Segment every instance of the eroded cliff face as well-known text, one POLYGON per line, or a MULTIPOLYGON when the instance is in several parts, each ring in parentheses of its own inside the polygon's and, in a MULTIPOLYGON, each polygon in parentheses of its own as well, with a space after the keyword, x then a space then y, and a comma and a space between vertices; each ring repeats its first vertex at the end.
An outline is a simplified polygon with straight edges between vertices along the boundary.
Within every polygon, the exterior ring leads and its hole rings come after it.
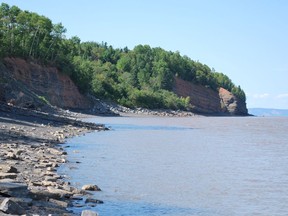
POLYGON ((210 89, 204 87, 204 86, 192 84, 191 82, 185 81, 179 78, 175 78, 174 92, 179 96, 185 97, 189 96, 191 100, 190 101, 194 111, 201 113, 207 113, 211 114, 216 113, 220 113, 222 112, 220 103, 220 99, 218 93, 210 89))
POLYGON ((187 81, 185 81, 179 78, 175 77, 174 92, 179 96, 185 97, 189 96, 191 100, 191 104, 193 108, 193 111, 201 113, 212 114, 218 114, 241 115, 247 115, 248 113, 246 106, 246 104, 238 100, 232 93, 228 91, 221 87, 218 92, 200 85, 197 85, 187 81))
MULTIPOLYGON (((67 109, 81 109, 92 110, 98 113, 108 113, 107 108, 103 107, 100 102, 93 101, 82 95, 69 76, 62 74, 54 67, 42 66, 33 62, 29 62, 25 60, 17 58, 5 58, 3 63, 0 63, 0 102, 10 103, 19 106, 33 108, 38 108, 44 105, 48 102, 54 106, 67 109)), ((210 114, 248 115, 247 111, 246 104, 240 101, 230 92, 220 87, 219 92, 218 92, 200 85, 196 85, 178 78, 175 78, 174 91, 177 95, 185 97, 189 96, 191 100, 191 104, 194 112, 210 114)))
POLYGON ((237 99, 232 93, 223 88, 220 88, 219 91, 219 96, 221 100, 221 107, 223 107, 223 111, 227 113, 229 113, 233 115, 248 115, 248 110, 246 106, 246 103, 242 101, 237 99))
POLYGON ((6 101, 18 105, 22 106, 26 104, 37 104, 37 98, 43 101, 48 101, 51 105, 63 108, 74 109, 86 109, 92 106, 91 102, 80 93, 75 85, 67 75, 62 74, 54 67, 49 67, 43 66, 17 58, 5 58, 1 67, 0 71, 2 78, 2 84, 0 84, 0 91, 5 88, 5 93, 0 93, 0 97, 5 98, 6 101))

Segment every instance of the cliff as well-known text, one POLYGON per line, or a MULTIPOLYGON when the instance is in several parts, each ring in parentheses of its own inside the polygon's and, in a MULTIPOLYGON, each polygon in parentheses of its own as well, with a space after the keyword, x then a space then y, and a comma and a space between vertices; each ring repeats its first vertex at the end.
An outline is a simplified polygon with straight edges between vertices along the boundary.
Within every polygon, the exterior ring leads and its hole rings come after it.
POLYGON ((87 98, 80 94, 77 87, 67 75, 61 73, 54 67, 41 66, 41 65, 18 58, 5 58, 2 65, 0 65, 0 74, 2 78, 0 81, 0 98, 12 104, 24 107, 37 107, 42 104, 48 103, 54 106, 71 109, 86 109, 92 107, 92 103, 87 98))
POLYGON ((176 77, 175 79, 175 83, 173 91, 179 96, 185 97, 189 96, 191 100, 191 104, 194 112, 200 113, 213 114, 243 115, 247 115, 248 113, 245 103, 239 100, 230 92, 223 88, 220 88, 218 92, 200 85, 197 85, 187 81, 181 79, 176 77))
MULTIPOLYGON (((78 89, 69 76, 61 73, 57 68, 44 66, 18 58, 5 58, 0 65, 0 101, 23 107, 40 109, 48 105, 54 106, 67 109, 79 109, 92 110, 96 113, 108 114, 111 111, 109 107, 96 100, 93 100, 81 94, 78 89)), ((200 85, 197 85, 175 77, 174 92, 179 96, 185 97, 189 96, 191 100, 191 104, 193 108, 193 112, 216 115, 222 114, 229 115, 248 115, 246 104, 239 100, 230 92, 220 87, 219 92, 218 92, 200 85)))

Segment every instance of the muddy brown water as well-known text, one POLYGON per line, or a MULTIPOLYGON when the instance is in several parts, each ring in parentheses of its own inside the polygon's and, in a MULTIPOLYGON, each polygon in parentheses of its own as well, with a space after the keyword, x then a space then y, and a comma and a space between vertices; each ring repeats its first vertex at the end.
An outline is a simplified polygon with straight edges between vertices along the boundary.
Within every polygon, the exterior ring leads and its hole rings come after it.
MULTIPOLYGON (((98 212, 101 216, 120 215, 142 216, 147 215, 157 216, 161 215, 176 216, 198 215, 207 216, 256 215, 260 216, 273 215, 288 215, 288 118, 274 117, 206 117, 169 118, 153 117, 104 117, 89 120, 99 123, 104 123, 113 130, 92 133, 68 140, 68 159, 72 162, 59 170, 69 176, 72 184, 80 186, 86 184, 95 183, 103 190, 94 194, 96 198, 104 201, 104 204, 93 207, 84 207, 98 212)), ((73 208, 80 212, 84 208, 73 208)))

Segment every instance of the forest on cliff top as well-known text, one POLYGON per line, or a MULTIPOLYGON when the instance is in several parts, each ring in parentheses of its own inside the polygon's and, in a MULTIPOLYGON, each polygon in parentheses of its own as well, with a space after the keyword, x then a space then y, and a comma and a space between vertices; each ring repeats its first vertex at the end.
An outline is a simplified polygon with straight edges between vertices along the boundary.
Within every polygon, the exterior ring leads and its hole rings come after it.
POLYGON ((80 38, 76 36, 67 39, 65 35, 66 31, 65 27, 60 23, 55 24, 48 18, 33 12, 22 10, 16 6, 10 6, 3 2, 0 7, 0 58, 11 57, 18 57, 34 61, 40 64, 56 67, 62 72, 70 76, 82 93, 89 93, 101 99, 110 100, 122 105, 130 107, 159 108, 163 108, 189 110, 190 106, 190 97, 182 98, 173 93, 174 78, 177 77, 190 82, 201 85, 216 91, 222 87, 233 93, 239 100, 246 101, 245 93, 240 86, 236 86, 227 75, 217 72, 206 65, 182 55, 178 52, 167 51, 159 47, 152 48, 148 45, 139 45, 130 50, 127 47, 123 48, 114 48, 106 43, 88 42, 81 42, 80 38))

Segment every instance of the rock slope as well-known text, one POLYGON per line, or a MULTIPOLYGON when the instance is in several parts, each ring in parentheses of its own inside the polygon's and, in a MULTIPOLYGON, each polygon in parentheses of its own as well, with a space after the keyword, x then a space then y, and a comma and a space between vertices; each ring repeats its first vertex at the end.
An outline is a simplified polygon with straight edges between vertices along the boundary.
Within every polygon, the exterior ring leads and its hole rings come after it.
POLYGON ((7 78, 7 74, 9 74, 10 82, 16 80, 19 88, 11 89, 10 95, 5 100, 10 100, 17 105, 23 105, 23 103, 33 103, 34 101, 33 96, 32 98, 34 92, 44 103, 46 100, 53 105, 58 107, 71 109, 75 108, 84 109, 92 107, 92 103, 78 91, 78 89, 70 78, 66 75, 59 72, 57 68, 53 67, 46 67, 36 64, 32 62, 28 62, 22 59, 16 58, 4 58, 4 67, 2 66, 0 73, 5 74, 6 72, 6 80, 7 78))
POLYGON ((191 100, 191 104, 193 108, 193 111, 198 113, 215 114, 241 115, 247 115, 248 113, 245 103, 239 100, 230 92, 221 87, 218 92, 213 90, 205 87, 201 85, 197 85, 187 81, 181 79, 176 77, 175 79, 174 92, 179 96, 185 97, 189 96, 191 100))

